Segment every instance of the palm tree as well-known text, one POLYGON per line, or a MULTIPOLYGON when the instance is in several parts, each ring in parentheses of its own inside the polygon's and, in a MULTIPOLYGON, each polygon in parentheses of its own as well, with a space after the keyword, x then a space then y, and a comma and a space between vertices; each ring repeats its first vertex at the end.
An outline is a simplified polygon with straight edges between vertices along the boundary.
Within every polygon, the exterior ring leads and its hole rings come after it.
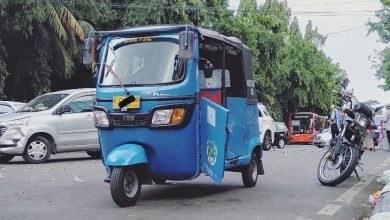
MULTIPOLYGON (((96 18, 95 22, 103 12, 98 11, 108 8, 108 2, 101 0, 73 0, 68 1, 54 0, 33 1, 27 0, 20 0, 16 1, 8 0, 1 0, 5 2, 0 7, 0 53, 3 46, 5 48, 7 56, 0 57, 0 65, 3 57, 6 64, 6 71, 0 71, 2 75, 10 73, 6 80, 5 92, 9 99, 23 100, 32 98, 43 93, 56 89, 60 89, 70 86, 65 83, 71 78, 80 67, 78 64, 80 60, 81 48, 86 33, 94 29, 92 25, 83 19, 83 14, 90 19, 96 18), (78 7, 83 7, 84 11, 78 10, 78 7), (84 10, 88 7, 90 11, 84 10)), ((2 76, 0 76, 0 88, 2 76)))

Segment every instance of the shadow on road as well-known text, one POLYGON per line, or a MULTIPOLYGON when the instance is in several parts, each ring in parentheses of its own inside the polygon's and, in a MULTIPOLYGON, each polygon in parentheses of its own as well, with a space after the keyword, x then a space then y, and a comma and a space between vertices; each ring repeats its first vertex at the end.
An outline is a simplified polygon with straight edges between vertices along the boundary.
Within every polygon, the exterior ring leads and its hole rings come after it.
MULTIPOLYGON (((144 201, 167 200, 179 200, 196 199, 198 198, 209 197, 214 199, 207 202, 222 202, 215 199, 215 195, 222 194, 229 191, 242 190, 244 186, 238 185, 226 185, 204 184, 192 184, 187 182, 179 183, 169 183, 169 182, 164 185, 155 185, 148 187, 148 190, 142 191, 140 200, 144 201)), ((224 202, 240 202, 240 199, 232 199, 224 202)))
MULTIPOLYGON (((41 163, 43 164, 47 164, 63 162, 81 161, 98 160, 102 160, 100 159, 96 159, 87 156, 87 157, 68 158, 58 158, 50 159, 45 163, 41 163)), ((5 165, 22 165, 31 164, 23 160, 19 160, 17 161, 12 161, 2 164, 5 165)), ((37 163, 36 165, 38 165, 37 163)))

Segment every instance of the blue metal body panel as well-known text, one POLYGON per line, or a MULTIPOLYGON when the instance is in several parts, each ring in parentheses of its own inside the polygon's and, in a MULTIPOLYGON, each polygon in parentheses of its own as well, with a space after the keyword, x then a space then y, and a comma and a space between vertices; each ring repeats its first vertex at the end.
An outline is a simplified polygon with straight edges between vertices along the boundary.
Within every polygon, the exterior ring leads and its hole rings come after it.
MULTIPOLYGON (((260 145, 259 131, 259 127, 257 117, 257 108, 256 104, 248 104, 246 98, 234 97, 227 97, 227 109, 230 110, 228 126, 230 133, 228 139, 227 156, 227 160, 225 166, 227 168, 231 168, 237 166, 248 164, 250 160, 250 156, 252 152, 255 147, 260 145), (238 160, 233 163, 230 163, 230 160, 238 160)), ((260 149, 260 155, 262 155, 261 148, 260 149)))
POLYGON ((225 152, 227 131, 226 130, 227 123, 229 110, 228 110, 217 104, 207 99, 202 97, 201 100, 201 131, 200 135, 201 141, 201 163, 202 171, 211 178, 217 183, 220 184, 222 181, 224 174, 225 152))
POLYGON ((107 157, 105 161, 106 166, 126 166, 144 163, 147 163, 148 161, 146 156, 145 149, 141 146, 137 144, 126 144, 119 146, 112 150, 107 157))
MULTIPOLYGON (((109 156, 119 147, 129 144, 135 144, 143 147, 145 151, 149 170, 152 175, 164 176, 168 179, 175 180, 182 180, 196 178, 200 173, 200 155, 198 138, 199 126, 198 116, 199 106, 195 105, 193 116, 187 126, 183 128, 151 129, 146 127, 124 128, 116 127, 112 129, 99 129, 99 135, 103 158, 105 165, 108 169, 116 164, 110 164, 109 156)), ((131 110, 132 113, 143 113, 150 112, 152 107, 165 104, 186 103, 193 103, 197 100, 163 100, 164 97, 196 96, 198 89, 197 65, 196 58, 198 54, 197 52, 194 59, 187 61, 185 80, 179 83, 170 85, 140 86, 126 87, 132 95, 141 97, 140 109, 131 110), (148 98, 151 99, 163 99, 154 101, 155 100, 141 101, 148 98)), ((110 87, 97 85, 96 97, 97 101, 96 105, 106 108, 110 113, 121 112, 121 110, 113 109, 111 99, 115 96, 123 96, 125 91, 120 87, 110 87)), ((172 37, 176 39, 179 36, 166 35, 164 37, 172 37)), ((134 164, 134 161, 125 161, 130 164, 134 164)), ((198 45, 196 36, 194 45, 198 45)), ((105 52, 103 50, 100 55, 105 56, 105 52)))
MULTIPOLYGON (((126 87, 132 95, 141 97, 140 109, 126 111, 130 113, 150 113, 152 108, 159 105, 184 103, 195 104, 194 111, 186 127, 178 128, 153 129, 146 127, 115 127, 111 129, 99 129, 99 139, 103 158, 103 162, 108 170, 115 166, 123 166, 143 163, 147 163, 149 174, 162 177, 172 180, 184 180, 196 178, 201 172, 205 172, 217 182, 221 183, 225 169, 244 165, 249 163, 250 155, 254 147, 260 145, 256 105, 250 105, 246 103, 246 98, 227 98, 227 109, 231 110, 231 119, 227 121, 227 110, 214 103, 202 101, 204 106, 200 107, 199 92, 198 61, 199 61, 198 34, 195 30, 195 57, 187 62, 185 77, 181 82, 175 84, 147 86, 138 86, 126 87), (218 155, 216 167, 210 169, 211 164, 207 154, 207 139, 202 136, 203 129, 210 131, 207 120, 207 105, 219 110, 215 121, 223 121, 224 125, 215 130, 216 133, 211 132, 208 137, 212 138, 217 147, 218 155), (223 144, 226 140, 226 122, 232 131, 229 138, 229 145, 223 144), (235 164, 226 159, 226 152, 228 159, 235 159, 235 164), (192 99, 182 99, 178 97, 195 97, 192 99)), ((174 28, 169 26, 160 31, 155 29, 139 30, 110 33, 103 33, 104 38, 103 45, 99 53, 100 57, 105 57, 108 42, 113 38, 122 37, 129 37, 153 35, 163 35, 177 39, 179 32, 185 30, 184 26, 174 28)), ((96 94, 96 106, 103 107, 110 113, 118 113, 122 110, 113 109, 111 100, 115 96, 124 96, 124 90, 119 86, 103 86, 98 84, 96 94)), ((102 72, 102 67, 98 73, 98 80, 102 72)))

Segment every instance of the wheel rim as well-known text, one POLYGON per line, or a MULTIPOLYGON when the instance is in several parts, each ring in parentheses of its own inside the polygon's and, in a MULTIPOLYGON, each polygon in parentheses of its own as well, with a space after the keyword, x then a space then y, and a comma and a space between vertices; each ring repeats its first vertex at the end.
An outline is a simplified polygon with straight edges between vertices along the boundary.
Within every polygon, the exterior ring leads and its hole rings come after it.
POLYGON ((31 142, 28 147, 27 152, 29 157, 34 160, 41 160, 47 155, 48 151, 48 149, 45 143, 41 141, 37 140, 36 140, 32 142, 31 142))
POLYGON ((135 172, 133 171, 128 171, 125 176, 124 179, 124 190, 125 194, 129 197, 133 197, 136 195, 138 188, 138 179, 135 172))
POLYGON ((256 181, 258 171, 257 173, 257 165, 255 160, 252 160, 250 165, 250 169, 251 175, 253 181, 256 181))
POLYGON ((351 165, 352 159, 351 161, 352 155, 352 149, 349 147, 345 147, 335 162, 331 160, 331 159, 334 149, 331 150, 327 152, 327 153, 323 158, 321 162, 320 169, 320 174, 323 179, 327 181, 331 181, 336 179, 343 174, 347 167, 351 165))
POLYGON ((285 147, 285 143, 283 139, 280 139, 279 142, 279 146, 280 148, 284 148, 285 147))

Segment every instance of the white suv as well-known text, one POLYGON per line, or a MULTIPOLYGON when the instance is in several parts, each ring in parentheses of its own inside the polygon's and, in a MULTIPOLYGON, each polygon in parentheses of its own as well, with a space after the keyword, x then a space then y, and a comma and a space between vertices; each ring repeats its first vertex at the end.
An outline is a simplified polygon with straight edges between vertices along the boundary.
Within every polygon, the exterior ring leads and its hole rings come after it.
POLYGON ((262 104, 258 103, 259 114, 258 118, 260 134, 260 139, 262 143, 262 147, 264 151, 266 151, 270 150, 274 141, 275 123, 274 121, 268 112, 267 108, 262 104))

